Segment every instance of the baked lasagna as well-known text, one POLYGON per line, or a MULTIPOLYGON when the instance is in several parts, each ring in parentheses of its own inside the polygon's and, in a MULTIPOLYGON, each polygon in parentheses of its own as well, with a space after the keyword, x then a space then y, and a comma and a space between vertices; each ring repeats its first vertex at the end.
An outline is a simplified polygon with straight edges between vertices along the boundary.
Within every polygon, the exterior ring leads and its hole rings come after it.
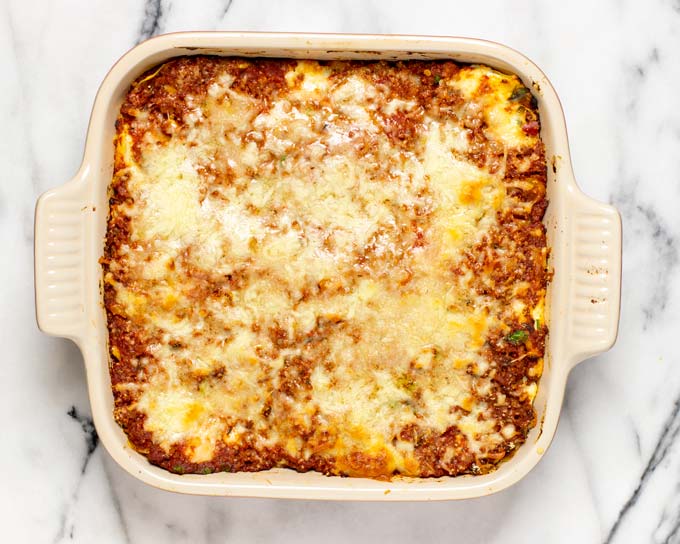
POLYGON ((542 219, 546 205, 546 165, 535 98, 518 77, 481 65, 463 65, 448 61, 317 61, 196 56, 175 58, 138 77, 126 95, 116 125, 115 160, 104 254, 102 260, 115 417, 134 448, 155 464, 178 474, 265 470, 277 467, 335 475, 386 479, 395 476, 432 477, 487 473, 522 444, 536 421, 533 403, 542 369, 547 329, 544 316, 548 252, 542 219))

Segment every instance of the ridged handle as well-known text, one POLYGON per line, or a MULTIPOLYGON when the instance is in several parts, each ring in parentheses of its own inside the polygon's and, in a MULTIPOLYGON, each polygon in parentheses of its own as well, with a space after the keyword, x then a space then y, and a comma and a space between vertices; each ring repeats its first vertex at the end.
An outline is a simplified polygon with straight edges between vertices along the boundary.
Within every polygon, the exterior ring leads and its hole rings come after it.
POLYGON ((617 337, 620 306, 621 283, 622 235, 621 219, 617 209, 593 200, 580 193, 571 193, 573 215, 571 219, 571 239, 569 259, 570 267, 570 286, 568 332, 567 337, 568 349, 574 364, 612 347, 617 337))
POLYGON ((47 334, 78 340, 84 328, 86 316, 85 299, 86 278, 84 262, 86 215, 93 210, 87 204, 85 192, 85 178, 88 170, 83 169, 76 177, 66 184, 43 194, 38 200, 35 215, 35 236, 34 241, 36 309, 37 321, 40 329, 47 334))

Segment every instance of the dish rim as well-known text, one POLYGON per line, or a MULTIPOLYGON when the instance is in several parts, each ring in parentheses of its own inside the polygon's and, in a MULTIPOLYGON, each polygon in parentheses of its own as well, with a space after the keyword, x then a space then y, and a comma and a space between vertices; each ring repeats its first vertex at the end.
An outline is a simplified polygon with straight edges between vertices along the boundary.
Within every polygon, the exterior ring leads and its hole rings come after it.
POLYGON ((118 463, 132 475, 149 484, 167 490, 193 494, 314 499, 383 500, 434 500, 478 497, 497 492, 519 481, 539 462, 555 434, 569 370, 581 360, 609 349, 616 339, 620 301, 621 247, 621 222, 617 210, 586 197, 577 186, 571 166, 565 122, 559 99, 548 79, 535 64, 515 50, 494 42, 460 37, 240 32, 186 32, 162 35, 137 45, 122 57, 106 75, 97 94, 89 124, 82 166, 71 181, 42 195, 36 205, 35 246, 36 313, 40 329, 49 334, 71 338, 81 349, 85 362, 94 423, 104 446, 118 463), (550 203, 546 216, 554 277, 549 287, 549 338, 546 350, 546 367, 535 403, 539 422, 513 457, 487 475, 434 478, 396 478, 391 481, 339 477, 277 469, 255 473, 223 473, 208 475, 177 475, 151 465, 145 457, 133 450, 112 416, 112 401, 106 344, 107 332, 101 297, 101 272, 99 266, 108 211, 106 191, 111 178, 113 151, 113 122, 130 83, 148 68, 176 56, 219 53, 235 56, 261 56, 297 58, 447 58, 460 62, 483 63, 518 75, 537 97, 542 124, 541 134, 549 161, 548 196, 550 203))

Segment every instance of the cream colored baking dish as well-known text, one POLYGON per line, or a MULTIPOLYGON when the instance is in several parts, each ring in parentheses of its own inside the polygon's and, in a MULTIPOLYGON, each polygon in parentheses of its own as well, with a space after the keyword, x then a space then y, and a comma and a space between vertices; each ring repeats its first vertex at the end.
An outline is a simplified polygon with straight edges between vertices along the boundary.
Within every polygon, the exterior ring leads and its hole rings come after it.
POLYGON ((122 57, 105 78, 95 100, 81 169, 71 181, 42 195, 37 203, 35 225, 35 262, 36 306, 39 328, 49 334, 70 338, 80 347, 85 360, 93 417, 101 441, 115 460, 132 475, 156 487, 178 492, 208 495, 371 500, 428 500, 478 497, 504 489, 526 475, 539 461, 555 434, 568 373, 580 361, 611 348, 617 335, 620 297, 621 250, 621 221, 616 209, 587 198, 576 185, 571 167, 563 112, 554 89, 539 68, 518 52, 496 43, 464 38, 401 36, 194 32, 164 35, 140 44, 122 57), (327 477, 316 473, 301 474, 284 468, 255 473, 223 473, 208 475, 175 475, 152 465, 129 446, 126 437, 112 417, 113 402, 107 360, 107 332, 102 297, 100 264, 108 210, 107 187, 112 175, 114 123, 129 84, 147 69, 174 56, 198 54, 334 59, 341 58, 374 59, 449 59, 469 63, 482 63, 517 74, 532 89, 538 101, 542 124, 541 134, 549 163, 548 186, 549 207, 545 219, 554 275, 548 294, 550 331, 544 372, 535 404, 539 422, 515 456, 488 475, 385 481, 356 478, 327 477))

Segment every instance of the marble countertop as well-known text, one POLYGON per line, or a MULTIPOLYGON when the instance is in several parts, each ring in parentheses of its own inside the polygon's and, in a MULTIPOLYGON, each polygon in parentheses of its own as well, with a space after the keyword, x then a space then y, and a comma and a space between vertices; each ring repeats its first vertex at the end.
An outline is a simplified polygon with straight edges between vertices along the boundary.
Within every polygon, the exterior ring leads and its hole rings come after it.
POLYGON ((680 542, 680 356, 671 343, 680 335, 680 61, 680 2, 577 1, 549 4, 530 0, 457 3, 445 1, 370 0, 320 1, 209 0, 182 3, 172 0, 37 2, 5 0, 0 11, 0 161, 5 172, 0 178, 1 345, 0 402, 5 421, 2 433, 0 505, 6 542, 297 542, 432 542, 503 543, 680 542), (69 179, 79 167, 91 105, 99 82, 118 57, 136 43, 157 33, 198 29, 314 31, 463 35, 501 41, 523 52, 542 67, 558 91, 566 113, 576 175, 585 193, 618 206, 624 221, 624 277, 620 336, 614 350, 579 365, 570 377, 561 421, 554 443, 538 467, 516 486, 487 498, 463 502, 382 504, 209 498, 176 495, 150 488, 122 471, 100 446, 91 422, 82 357, 72 343, 40 334, 34 320, 32 258, 34 204, 40 193, 69 179))

